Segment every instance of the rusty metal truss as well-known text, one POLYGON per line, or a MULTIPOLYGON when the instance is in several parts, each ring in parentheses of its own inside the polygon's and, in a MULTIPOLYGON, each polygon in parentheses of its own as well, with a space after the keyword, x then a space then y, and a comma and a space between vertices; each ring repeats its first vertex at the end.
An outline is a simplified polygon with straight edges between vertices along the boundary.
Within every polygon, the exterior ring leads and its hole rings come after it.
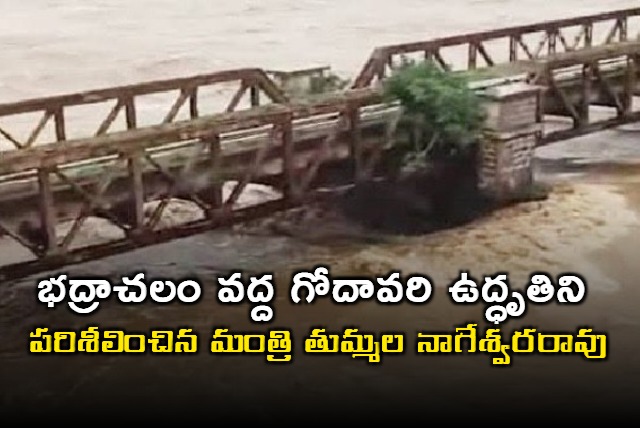
POLYGON ((383 149, 389 147, 397 124, 397 111, 363 107, 382 102, 375 91, 365 89, 337 95, 310 105, 277 104, 236 112, 226 112, 189 121, 170 123, 92 137, 4 152, 0 168, 0 232, 31 252, 31 260, 0 267, 0 277, 4 280, 162 242, 264 215, 278 209, 297 205, 315 197, 313 184, 324 162, 338 159, 353 160, 355 179, 370 177, 383 149), (100 244, 78 244, 79 232, 89 217, 104 219, 121 231, 122 237, 100 244), (200 218, 167 228, 158 226, 163 213, 174 199, 191 202, 203 212, 200 218), (249 183, 265 181, 278 184, 282 197, 250 206, 239 206, 238 200, 249 183), (99 173, 81 174, 87 160, 102 161, 103 167, 99 173), (224 181, 236 182, 225 197, 222 191, 224 181), (70 226, 62 234, 59 227, 63 222, 70 226), (152 201, 156 204, 150 210, 144 205, 152 201), (166 154, 168 145, 175 151, 166 154), (193 177, 206 177, 199 181, 193 177))
POLYGON ((442 38, 426 41, 384 46, 375 49, 354 81, 353 88, 362 88, 370 86, 383 79, 396 67, 399 57, 418 53, 422 58, 431 59, 446 69, 455 69, 447 59, 446 52, 462 49, 466 55, 466 60, 458 70, 471 70, 482 67, 491 67, 499 63, 516 62, 520 60, 533 60, 558 53, 575 51, 580 49, 637 39, 640 34, 640 23, 633 30, 629 24, 632 18, 640 18, 640 8, 623 10, 580 17, 550 21, 536 24, 519 26, 442 38), (601 31, 596 35, 596 29, 601 31))
POLYGON ((139 115, 136 101, 144 96, 175 92, 176 96, 160 123, 172 123, 182 108, 188 104, 189 119, 199 118, 199 95, 203 89, 222 84, 234 84, 238 87, 227 103, 225 112, 235 111, 244 96, 248 94, 252 108, 261 104, 261 93, 271 103, 286 103, 288 100, 286 96, 261 69, 238 69, 182 78, 168 79, 65 95, 41 98, 6 104, 0 104, 0 118, 10 116, 29 114, 40 114, 40 118, 25 140, 17 139, 10 130, 0 127, 0 136, 14 145, 17 149, 28 148, 34 145, 40 135, 49 122, 53 121, 55 128, 55 141, 67 141, 67 128, 66 111, 74 107, 107 103, 113 104, 105 117, 100 121, 93 133, 81 137, 100 136, 107 133, 119 115, 124 114, 127 129, 135 129, 139 127, 138 120, 139 115))
POLYGON ((546 88, 540 106, 542 115, 562 116, 571 120, 570 128, 547 132, 539 143, 546 144, 640 120, 640 112, 633 110, 633 97, 640 92, 640 41, 630 41, 610 45, 606 45, 584 50, 555 55, 532 63, 532 68, 527 78, 528 83, 546 88), (613 111, 608 116, 597 118, 592 113, 593 107, 605 107, 613 111))

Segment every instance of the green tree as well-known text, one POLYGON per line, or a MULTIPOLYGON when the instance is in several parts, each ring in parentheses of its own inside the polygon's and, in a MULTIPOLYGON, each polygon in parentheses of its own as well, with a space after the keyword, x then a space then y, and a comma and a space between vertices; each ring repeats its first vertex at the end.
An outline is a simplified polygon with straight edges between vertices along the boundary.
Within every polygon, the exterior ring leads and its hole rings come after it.
POLYGON ((481 98, 470 88, 468 77, 443 70, 433 61, 415 62, 404 60, 402 65, 392 73, 390 77, 384 81, 384 91, 387 101, 399 101, 404 110, 403 122, 410 127, 412 138, 400 145, 399 149, 405 164, 417 163, 422 165, 430 159, 454 156, 467 146, 475 142, 482 130, 485 119, 485 114, 481 98))

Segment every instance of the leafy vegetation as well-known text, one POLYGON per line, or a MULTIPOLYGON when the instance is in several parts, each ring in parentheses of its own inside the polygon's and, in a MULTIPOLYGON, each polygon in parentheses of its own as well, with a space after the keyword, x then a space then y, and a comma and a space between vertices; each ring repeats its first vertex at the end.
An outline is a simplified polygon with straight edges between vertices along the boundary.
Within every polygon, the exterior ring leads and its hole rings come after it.
POLYGON ((399 101, 404 110, 403 124, 409 127, 411 138, 398 148, 404 158, 403 162, 408 166, 418 167, 433 159, 454 156, 476 141, 483 128, 485 117, 482 100, 469 86, 470 77, 463 75, 444 71, 435 62, 427 61, 417 63, 405 60, 384 83, 385 97, 390 101, 399 101))

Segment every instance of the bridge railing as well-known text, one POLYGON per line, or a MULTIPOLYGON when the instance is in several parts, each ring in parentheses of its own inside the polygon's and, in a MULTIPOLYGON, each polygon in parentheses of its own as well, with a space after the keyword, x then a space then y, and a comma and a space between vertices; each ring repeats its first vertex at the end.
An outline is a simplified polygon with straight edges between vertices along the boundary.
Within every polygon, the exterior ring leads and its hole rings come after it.
POLYGON ((640 120, 640 111, 634 108, 634 97, 639 93, 640 71, 640 40, 617 43, 613 45, 595 47, 591 49, 559 54, 537 61, 529 77, 530 83, 547 88, 542 107, 544 113, 550 115, 563 116, 572 122, 571 128, 546 133, 545 137, 541 143, 545 144, 640 120), (600 109, 600 118, 592 114, 592 107, 607 107, 608 116, 600 109))
POLYGON ((0 265, 0 277, 64 264, 154 243, 163 242, 222 224, 273 211, 274 207, 298 203, 314 193, 310 191, 323 163, 329 160, 353 158, 355 174, 365 175, 370 173, 394 131, 380 132, 380 126, 387 126, 388 107, 377 113, 373 107, 381 102, 380 94, 371 89, 349 91, 309 104, 276 104, 125 131, 3 152, 0 167, 0 235, 8 236, 32 253, 36 259, 6 267, 0 265), (103 244, 74 246, 85 221, 91 216, 104 218, 123 232, 122 238, 103 244), (202 209, 202 219, 166 229, 160 228, 158 222, 170 201, 176 198, 191 201, 202 209), (236 204, 249 183, 266 177, 276 182, 283 195, 282 199, 241 207, 236 204), (84 177, 73 174, 80 162, 105 160, 104 167, 84 177), (237 182, 223 199, 222 183, 237 182), (150 214, 144 204, 151 200, 158 203, 150 214), (63 221, 71 226, 61 236, 59 227, 63 221), (169 147, 177 151, 164 158, 161 153, 169 147))
MULTIPOLYGON (((0 123, 0 152, 9 148, 23 149, 36 145, 41 141, 65 141, 69 139, 103 135, 110 132, 119 116, 125 120, 121 129, 136 129, 142 126, 171 123, 176 120, 181 112, 187 112, 186 119, 194 119, 201 116, 200 103, 202 92, 215 89, 219 92, 213 95, 221 98, 221 90, 211 87, 226 85, 226 89, 236 89, 227 100, 222 99, 217 100, 223 111, 230 112, 236 110, 243 99, 249 97, 248 104, 253 107, 260 105, 260 93, 264 94, 269 102, 278 103, 288 102, 286 95, 260 68, 231 70, 180 78, 153 81, 136 84, 21 101, 10 103, 0 104, 0 119, 9 119, 12 125, 26 125, 27 131, 21 138, 6 125, 0 123), (71 109, 80 107, 108 103, 106 112, 98 112, 97 108, 91 113, 97 113, 91 118, 99 120, 90 131, 86 126, 76 137, 70 137, 68 114, 71 109), (155 102, 151 109, 165 113, 154 123, 140 124, 140 105, 141 97, 163 96, 171 102, 168 107, 162 108, 155 102), (52 135, 45 135, 45 129, 53 123, 52 135), (20 123, 26 117, 30 123, 20 123)), ((79 121, 87 118, 75 118, 79 121)))
POLYGON ((396 65, 399 56, 413 57, 416 53, 423 59, 432 59, 445 68, 455 68, 463 70, 471 70, 484 66, 492 66, 498 63, 535 59, 542 56, 605 44, 627 41, 640 36, 640 8, 622 10, 598 14, 479 32, 418 42, 383 46, 375 49, 356 78, 353 84, 353 88, 362 88, 372 85, 375 81, 383 79, 396 65), (453 67, 454 63, 445 57, 448 51, 462 62, 459 67, 453 67))

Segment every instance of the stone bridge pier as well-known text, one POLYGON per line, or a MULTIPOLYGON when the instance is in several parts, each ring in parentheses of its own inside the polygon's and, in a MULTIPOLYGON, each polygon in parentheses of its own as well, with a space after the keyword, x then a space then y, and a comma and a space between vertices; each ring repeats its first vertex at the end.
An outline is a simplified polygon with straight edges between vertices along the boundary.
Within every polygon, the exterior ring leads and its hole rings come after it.
POLYGON ((514 83, 483 89, 482 96, 486 102, 487 116, 478 164, 479 172, 479 186, 482 192, 500 202, 504 202, 518 198, 530 191, 533 180, 533 172, 532 161, 535 148, 542 136, 542 88, 524 83, 514 83))

